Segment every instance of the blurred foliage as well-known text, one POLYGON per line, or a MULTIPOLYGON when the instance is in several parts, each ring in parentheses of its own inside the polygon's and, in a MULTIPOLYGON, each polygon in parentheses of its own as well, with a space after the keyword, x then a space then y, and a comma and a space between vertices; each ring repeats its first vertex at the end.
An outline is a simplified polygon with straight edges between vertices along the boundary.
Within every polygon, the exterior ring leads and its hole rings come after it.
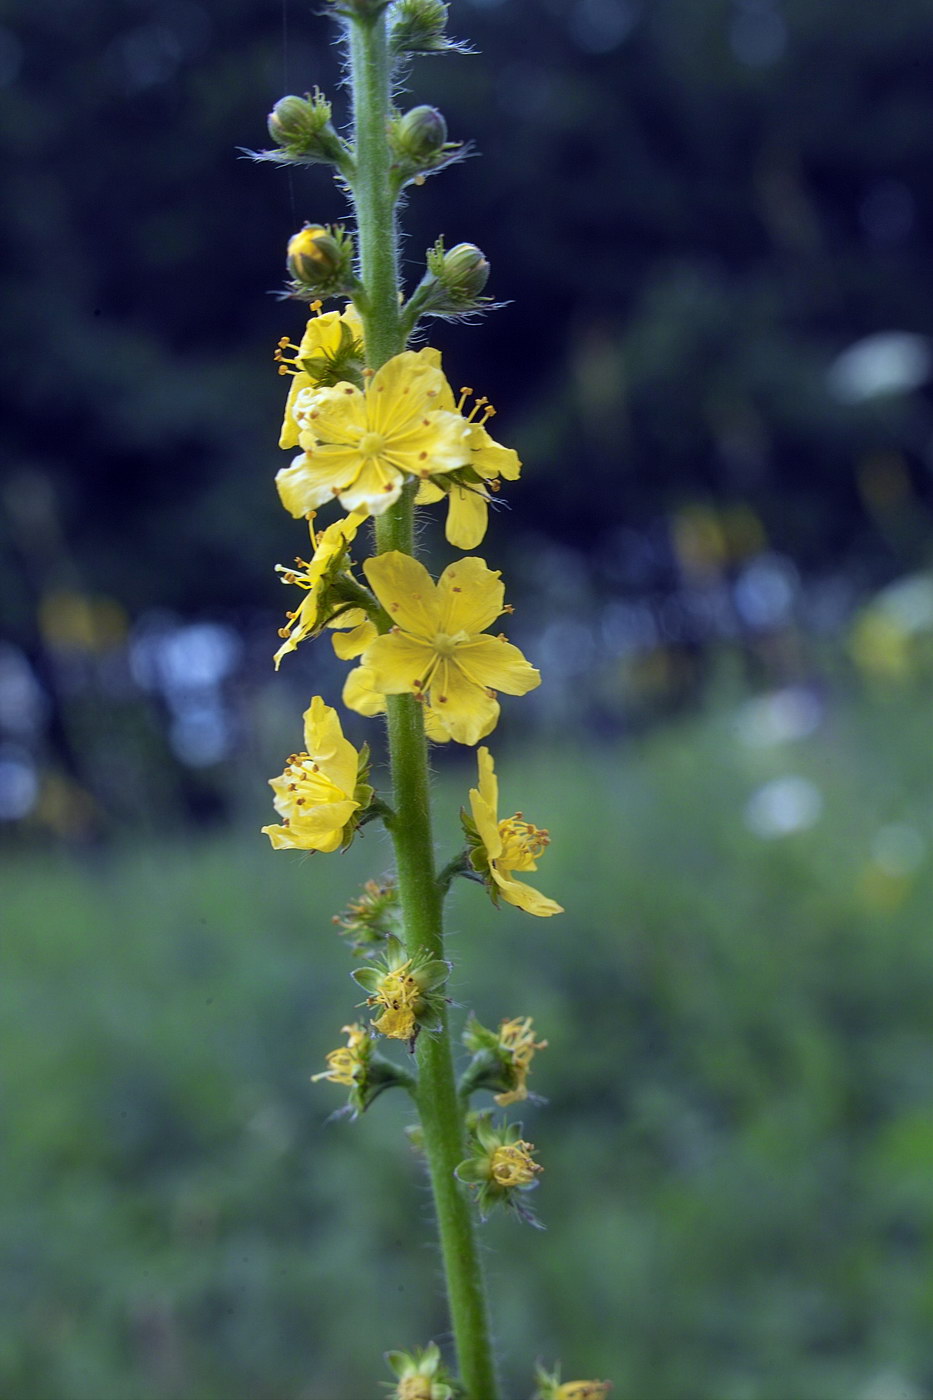
MULTIPOLYGON (((500 407, 499 429, 527 458, 531 480, 513 495, 521 516, 500 514, 496 552, 521 528, 612 555, 616 533, 695 499, 750 504, 772 544, 814 569, 843 563, 884 576, 919 562, 929 530, 930 401, 927 389, 840 400, 826 375, 835 355, 858 337, 893 329, 929 336, 933 321, 930 280, 933 38, 926 0, 857 8, 843 0, 653 0, 464 0, 452 7, 451 25, 483 53, 416 64, 412 100, 441 103, 454 139, 474 139, 482 155, 414 192, 406 215, 408 279, 437 235, 477 240, 493 260, 492 292, 511 303, 474 330, 440 327, 452 379, 473 382, 500 407), (871 489, 878 460, 898 490, 871 489)), ((272 488, 281 387, 268 357, 281 334, 297 334, 302 311, 264 295, 282 284, 285 240, 307 218, 339 218, 342 200, 322 171, 296 175, 236 159, 236 147, 263 145, 265 112, 282 93, 321 83, 340 107, 338 58, 327 21, 294 0, 11 0, 0 18, 0 108, 5 188, 0 217, 7 350, 0 387, 6 436, 2 592, 13 636, 30 646, 35 599, 50 588, 77 586, 115 598, 133 615, 155 600, 188 613, 276 599, 270 561, 294 554, 295 526, 282 515, 272 488)))
MULTIPOLYGON (((551 1045, 535 1059, 531 1087, 551 1102, 519 1113, 546 1169, 534 1203, 549 1227, 540 1235, 502 1217, 484 1226, 495 1319, 511 1395, 528 1394, 533 1359, 562 1356, 566 1374, 612 1375, 619 1400, 876 1400, 930 1395, 933 1119, 930 1112, 933 878, 928 685, 832 704, 779 741, 772 712, 730 700, 625 748, 528 750, 503 771, 503 801, 550 825, 554 839, 541 867, 540 886, 566 903, 567 917, 534 924, 461 881, 451 903, 452 995, 487 1022, 528 1014, 551 1045), (818 794, 796 829, 761 835, 762 792, 790 791, 788 781, 818 794)), ((332 1084, 308 1085, 357 1003, 346 950, 328 921, 364 879, 390 863, 387 843, 372 831, 343 858, 283 858, 245 831, 267 818, 259 795, 240 836, 171 845, 161 841, 83 861, 62 854, 5 864, 0 1026, 4 1072, 0 1384, 15 1400, 262 1400, 375 1396, 384 1349, 443 1339, 444 1311, 426 1231, 429 1204, 420 1166, 401 1130, 410 1117, 400 1094, 380 1099, 360 1124, 324 1121, 343 1099, 332 1084)), ((454 849, 457 804, 474 772, 464 757, 439 780, 440 853, 454 849)))

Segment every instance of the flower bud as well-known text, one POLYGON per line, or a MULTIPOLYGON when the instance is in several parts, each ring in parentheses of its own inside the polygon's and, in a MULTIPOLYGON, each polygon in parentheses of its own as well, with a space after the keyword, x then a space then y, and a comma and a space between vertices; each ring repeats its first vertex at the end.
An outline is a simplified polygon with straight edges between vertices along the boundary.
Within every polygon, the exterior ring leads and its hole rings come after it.
POLYGON ((447 139, 447 123, 439 110, 426 105, 420 105, 407 112, 398 121, 395 127, 393 143, 399 153, 415 164, 420 165, 428 163, 442 152, 447 139))
POLYGON ((269 135, 276 144, 282 147, 304 147, 310 139, 317 135, 330 119, 331 111, 329 104, 321 98, 302 98, 295 95, 287 95, 276 102, 267 120, 269 135))
POLYGON ((353 243, 341 226, 324 226, 309 224, 289 240, 287 252, 287 267, 293 282, 293 291, 300 293, 318 292, 323 295, 332 295, 348 290, 352 279, 353 243))
POLYGON ((440 270, 436 274, 455 301, 469 302, 475 300, 485 288, 490 272, 490 264, 477 246, 470 243, 460 243, 442 256, 440 270))
POLYGON ((393 13, 389 37, 390 49, 395 56, 442 52, 458 48, 445 35, 448 7, 444 0, 397 0, 393 13))

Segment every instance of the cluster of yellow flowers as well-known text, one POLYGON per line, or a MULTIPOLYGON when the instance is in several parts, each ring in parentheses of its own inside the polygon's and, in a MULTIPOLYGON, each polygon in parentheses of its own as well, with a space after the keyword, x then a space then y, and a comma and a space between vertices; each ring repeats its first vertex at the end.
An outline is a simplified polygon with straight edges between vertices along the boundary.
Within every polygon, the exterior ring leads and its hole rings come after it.
MULTIPOLYGON (((416 504, 425 506, 447 498, 446 537, 458 549, 475 549, 486 533, 490 495, 521 473, 518 454, 495 441, 485 426, 494 411, 482 397, 465 413, 471 390, 455 396, 443 373, 439 353, 431 348, 397 354, 374 373, 363 369, 362 328, 354 307, 322 314, 316 303, 299 346, 283 340, 277 352, 280 372, 291 377, 279 446, 302 449, 275 479, 284 508, 309 522, 312 556, 278 568, 284 582, 304 595, 287 617, 274 664, 328 627, 337 656, 354 662, 341 695, 346 707, 369 717, 384 712, 387 695, 412 694, 423 706, 428 738, 475 746, 497 726, 500 694, 522 696, 540 684, 540 675, 514 644, 488 630, 509 608, 500 574, 470 554, 447 566, 435 582, 421 562, 400 551, 387 551, 362 562, 361 576, 350 554, 365 519, 385 513, 409 482, 417 482, 416 504), (314 524, 318 510, 335 499, 347 512, 318 533, 314 524)), ((364 760, 344 737, 335 711, 315 696, 305 717, 305 751, 292 756, 282 775, 272 780, 280 823, 263 828, 275 847, 327 851, 348 845, 373 799, 364 760)), ((469 861, 494 896, 540 917, 561 912, 561 907, 514 875, 533 870, 549 836, 520 817, 499 820, 493 760, 487 748, 478 749, 478 787, 470 792, 469 861)))

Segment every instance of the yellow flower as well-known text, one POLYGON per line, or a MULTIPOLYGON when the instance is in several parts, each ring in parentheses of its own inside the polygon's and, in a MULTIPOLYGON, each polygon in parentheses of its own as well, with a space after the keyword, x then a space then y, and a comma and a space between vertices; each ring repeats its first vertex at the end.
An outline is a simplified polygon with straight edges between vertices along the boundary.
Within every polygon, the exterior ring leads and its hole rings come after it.
POLYGON ((282 824, 263 827, 274 849, 299 849, 329 852, 349 843, 357 823, 356 814, 369 805, 373 790, 360 781, 360 770, 366 760, 343 735, 336 711, 315 696, 304 715, 306 752, 292 755, 282 775, 269 781, 275 793, 274 805, 282 820, 282 824))
POLYGON ((479 747, 478 756, 479 788, 470 790, 470 802, 473 820, 481 846, 474 849, 474 862, 478 870, 488 868, 488 874, 495 887, 491 892, 528 913, 543 917, 563 912, 562 907, 527 884, 512 878, 512 871, 535 871, 538 857, 550 842, 548 832, 524 821, 521 813, 500 822, 497 818, 498 788, 492 756, 487 748, 479 747))
POLYGON ((495 690, 521 696, 540 684, 540 676, 517 648, 502 638, 481 635, 506 608, 499 572, 490 570, 482 559, 469 556, 446 568, 435 586, 424 566, 409 555, 392 550, 367 561, 363 569, 378 600, 399 626, 370 642, 361 660, 373 674, 373 688, 385 694, 412 693, 427 700, 447 734, 458 743, 475 744, 495 727, 499 713, 495 690))
MULTIPOLYGON (((353 513, 334 522, 318 535, 314 533, 313 514, 308 524, 314 553, 310 561, 296 559, 297 568, 276 567, 286 583, 296 585, 305 590, 305 596, 297 610, 287 613, 288 625, 279 630, 279 635, 286 640, 274 657, 276 671, 284 655, 295 650, 300 642, 320 631, 333 609, 333 602, 327 596, 329 587, 341 570, 346 552, 365 516, 359 513, 353 513)), ((356 623, 363 616, 359 609, 345 611, 336 619, 337 625, 346 626, 356 623)))
POLYGON ((292 408, 303 453, 277 474, 276 481, 282 503, 297 518, 337 496, 346 510, 363 510, 377 516, 390 507, 398 498, 408 476, 422 479, 463 466, 469 461, 468 429, 460 415, 437 408, 444 376, 423 354, 407 351, 392 358, 369 379, 363 392, 346 381, 330 388, 299 390, 292 408))
POLYGON ((342 1033, 349 1035, 347 1046, 337 1048, 326 1055, 328 1069, 312 1076, 312 1082, 327 1079, 337 1084, 353 1088, 359 1079, 366 1073, 371 1055, 372 1043, 365 1029, 358 1023, 341 1027, 342 1033))
POLYGON ((489 1159, 489 1173, 491 1180, 501 1187, 511 1189, 528 1185, 535 1180, 535 1175, 543 1170, 539 1163, 534 1162, 530 1154, 534 1151, 534 1145, 520 1138, 513 1142, 504 1144, 495 1148, 489 1159))
MULTIPOLYGON (((489 492, 498 492, 500 476, 512 481, 520 476, 521 463, 517 453, 497 443, 487 431, 485 425, 496 412, 485 397, 479 397, 466 417, 470 454, 468 467, 440 480, 423 482, 416 497, 416 505, 435 503, 446 494, 449 500, 445 534, 450 543, 461 549, 473 549, 483 540, 487 529, 489 492)), ((445 378, 439 406, 462 413, 472 389, 462 388, 459 401, 455 402, 453 393, 445 378)))
POLYGON ((502 1022, 499 1033, 499 1046, 510 1058, 510 1067, 514 1080, 514 1087, 508 1092, 495 1095, 495 1103, 502 1107, 528 1098, 526 1082, 532 1060, 536 1051, 547 1047, 548 1041, 537 1042, 534 1038, 531 1016, 502 1022))
POLYGON ((309 319, 300 345, 296 346, 285 337, 279 343, 275 358, 279 363, 279 374, 292 376, 279 442, 280 448, 289 449, 298 445, 300 429, 294 415, 295 403, 301 391, 314 388, 323 380, 331 382, 330 373, 343 365, 345 371, 337 377, 346 380, 346 363, 355 359, 362 359, 362 323, 353 305, 349 304, 343 312, 320 313, 321 302, 314 302, 311 309, 318 313, 309 319))

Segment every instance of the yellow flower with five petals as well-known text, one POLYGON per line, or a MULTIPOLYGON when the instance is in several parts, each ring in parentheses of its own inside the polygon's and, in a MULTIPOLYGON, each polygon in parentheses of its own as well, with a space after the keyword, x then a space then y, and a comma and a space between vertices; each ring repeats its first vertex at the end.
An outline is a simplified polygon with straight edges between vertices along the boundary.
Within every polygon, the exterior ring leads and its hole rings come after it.
POLYGON ((392 358, 368 378, 363 391, 346 382, 327 388, 299 390, 292 408, 303 452, 277 474, 276 483, 283 505, 296 519, 337 496, 346 511, 360 510, 379 516, 397 500, 407 478, 425 479, 469 463, 468 426, 458 414, 437 408, 444 375, 422 352, 406 351, 392 358))
POLYGON ((497 817, 498 785, 490 752, 484 745, 477 752, 479 779, 478 788, 471 789, 469 795, 475 835, 467 828, 467 834, 473 845, 471 860, 475 868, 484 875, 494 900, 499 897, 530 914, 542 917, 564 912, 561 906, 522 881, 513 878, 513 872, 536 871, 538 858, 549 843, 549 833, 525 821, 521 813, 500 822, 497 817))
MULTIPOLYGON (((291 378, 279 443, 280 448, 289 449, 298 445, 300 428, 294 416, 294 406, 300 391, 317 387, 321 381, 328 382, 331 371, 347 364, 348 360, 362 359, 362 321, 351 302, 343 312, 320 313, 321 302, 315 302, 311 307, 319 313, 310 317, 300 344, 296 346, 285 337, 279 343, 275 358, 279 363, 279 373, 291 378)), ((345 369, 337 378, 346 379, 345 369)))
POLYGON ((375 637, 362 656, 362 665, 372 673, 372 688, 384 694, 412 693, 429 704, 446 733, 459 744, 475 744, 495 727, 500 712, 495 691, 521 696, 540 684, 540 675, 517 648, 502 637, 482 635, 505 610, 500 572, 490 570, 482 559, 468 556, 447 567, 435 585, 423 564, 408 555, 391 550, 365 562, 364 572, 381 605, 397 625, 389 633, 375 637))

